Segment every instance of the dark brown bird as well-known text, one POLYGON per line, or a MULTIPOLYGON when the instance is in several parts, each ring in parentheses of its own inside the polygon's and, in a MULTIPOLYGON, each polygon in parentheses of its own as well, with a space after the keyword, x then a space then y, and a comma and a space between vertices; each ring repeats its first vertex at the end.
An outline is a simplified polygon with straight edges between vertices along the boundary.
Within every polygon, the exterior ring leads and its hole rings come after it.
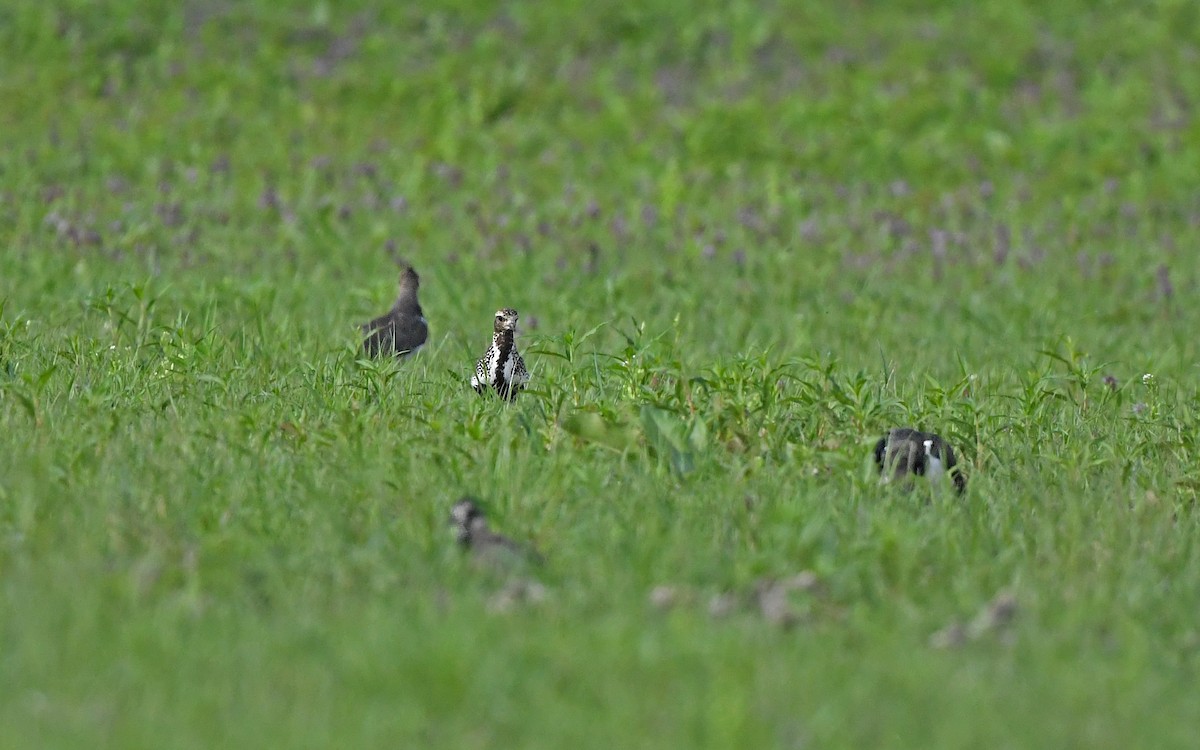
POLYGON ((958 493, 965 492, 966 477, 957 467, 956 457, 951 447, 937 434, 923 432, 909 428, 895 428, 877 442, 874 449, 874 460, 885 481, 911 476, 924 476, 936 482, 949 472, 958 493))
POLYGON ((360 326, 366 337, 363 343, 363 349, 367 356, 374 357, 391 355, 402 357, 415 353, 428 339, 428 325, 418 300, 419 276, 412 267, 406 267, 400 276, 398 297, 389 312, 360 326))

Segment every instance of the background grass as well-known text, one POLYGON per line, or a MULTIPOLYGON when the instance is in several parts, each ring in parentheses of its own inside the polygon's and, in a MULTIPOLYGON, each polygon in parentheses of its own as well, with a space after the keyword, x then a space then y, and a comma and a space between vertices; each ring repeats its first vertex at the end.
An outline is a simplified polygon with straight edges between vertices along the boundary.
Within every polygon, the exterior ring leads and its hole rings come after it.
POLYGON ((1190 747, 1200 722, 1193 691, 1200 661, 1200 552, 1197 548, 1197 241, 1200 236, 1200 12, 1195 2, 681 3, 540 3, 16 2, 0 8, 0 717, 0 747, 428 746, 463 747, 1190 747), (489 607, 497 584, 464 567, 444 525, 449 504, 462 492, 479 493, 499 527, 545 553, 547 601, 501 614, 489 607), (882 491, 867 466, 873 439, 898 423, 939 430, 958 446, 971 481, 967 496, 882 491), (356 328, 390 303, 400 259, 417 265, 433 338, 418 358, 400 365, 360 361, 356 328), (519 308, 534 388, 510 408, 465 386, 500 305, 519 308), (801 622, 779 629, 749 609, 712 619, 708 599, 808 569, 820 587, 793 599, 801 622), (1014 623, 955 649, 933 648, 931 634, 969 619, 1001 590, 1017 597, 1014 623), (657 585, 675 586, 680 604, 661 612, 647 598, 657 585))

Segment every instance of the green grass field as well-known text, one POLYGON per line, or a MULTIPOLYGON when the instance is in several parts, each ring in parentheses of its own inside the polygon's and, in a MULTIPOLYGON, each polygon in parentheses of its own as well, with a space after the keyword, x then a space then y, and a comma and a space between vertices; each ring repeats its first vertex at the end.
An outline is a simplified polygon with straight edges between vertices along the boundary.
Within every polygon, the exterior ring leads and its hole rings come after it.
POLYGON ((1200 262, 1200 6, 1190 0, 1147 2, 593 2, 419 3, 15 0, 0 7, 0 744, 0 748, 501 747, 526 748, 1193 748, 1200 725, 1200 509, 1200 262), (541 550, 545 600, 496 612, 497 580, 470 568, 452 542, 445 514, 463 492, 482 497, 496 528, 541 550), (957 447, 970 482, 966 495, 879 486, 869 459, 874 440, 898 424, 940 431, 957 447), (391 304, 400 261, 418 268, 431 342, 410 362, 362 360, 357 326, 391 304), (519 308, 532 387, 511 407, 466 386, 500 306, 519 308), (790 594, 790 628, 747 605, 713 617, 712 602, 748 601, 757 586, 808 571, 818 585, 790 594), (1011 622, 990 627, 976 616, 1005 593, 1017 603, 1011 622), (963 643, 944 643, 953 623, 966 624, 963 643))

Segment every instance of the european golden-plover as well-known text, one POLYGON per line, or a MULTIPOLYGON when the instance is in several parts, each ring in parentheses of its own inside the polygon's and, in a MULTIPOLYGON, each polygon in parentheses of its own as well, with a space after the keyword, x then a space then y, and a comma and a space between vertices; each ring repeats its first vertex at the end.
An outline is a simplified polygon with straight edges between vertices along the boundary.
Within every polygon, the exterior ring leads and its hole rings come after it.
POLYGON ((477 361, 474 375, 471 380, 471 386, 480 394, 491 388, 504 399, 510 401, 515 400, 517 393, 524 388, 530 378, 524 362, 516 347, 515 340, 517 328, 518 314, 516 310, 511 308, 503 308, 496 312, 494 320, 494 331, 491 345, 485 354, 477 361))
POLYGON ((923 432, 909 428, 895 428, 877 442, 874 449, 874 458, 878 469, 885 481, 902 478, 909 475, 926 477, 930 480, 936 482, 949 472, 958 493, 965 492, 966 477, 957 467, 956 457, 951 447, 937 434, 923 432))
POLYGON ((360 326, 366 337, 363 343, 364 352, 371 357, 395 355, 401 357, 415 353, 428 339, 428 326, 418 299, 419 277, 413 267, 406 267, 400 276, 398 297, 389 312, 360 326))
POLYGON ((533 563, 541 563, 541 557, 536 551, 492 530, 478 502, 472 497, 464 496, 453 505, 450 514, 450 521, 457 543, 470 554, 472 562, 479 567, 497 572, 511 571, 533 563))

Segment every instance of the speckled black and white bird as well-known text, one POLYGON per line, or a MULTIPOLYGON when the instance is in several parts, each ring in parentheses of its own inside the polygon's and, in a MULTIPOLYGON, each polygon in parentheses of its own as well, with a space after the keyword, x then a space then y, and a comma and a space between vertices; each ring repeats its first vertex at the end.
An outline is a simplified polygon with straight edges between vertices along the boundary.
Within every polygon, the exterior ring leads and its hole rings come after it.
POLYGON ((463 496, 451 507, 450 520, 457 543, 470 554, 473 563, 483 568, 495 571, 511 571, 533 563, 541 563, 541 557, 536 551, 526 547, 492 530, 478 502, 470 496, 463 496))
POLYGON ((938 481, 949 472, 958 493, 965 491, 966 477, 957 467, 957 462, 952 447, 937 434, 923 432, 909 428, 895 428, 877 442, 874 449, 874 460, 885 481, 902 478, 909 475, 924 476, 933 481, 938 481))
POLYGON ((477 361, 474 375, 471 380, 472 387, 480 394, 491 388, 504 399, 511 401, 515 400, 517 393, 524 388, 529 379, 525 364, 516 347, 515 340, 518 317, 517 310, 510 308, 503 308, 496 312, 494 320, 494 331, 491 345, 485 354, 477 361))
POLYGON ((428 325, 418 300, 419 276, 412 267, 406 267, 400 276, 398 297, 389 312, 360 326, 366 337, 363 343, 364 352, 371 357, 394 355, 400 358, 414 353, 428 340, 428 325))

